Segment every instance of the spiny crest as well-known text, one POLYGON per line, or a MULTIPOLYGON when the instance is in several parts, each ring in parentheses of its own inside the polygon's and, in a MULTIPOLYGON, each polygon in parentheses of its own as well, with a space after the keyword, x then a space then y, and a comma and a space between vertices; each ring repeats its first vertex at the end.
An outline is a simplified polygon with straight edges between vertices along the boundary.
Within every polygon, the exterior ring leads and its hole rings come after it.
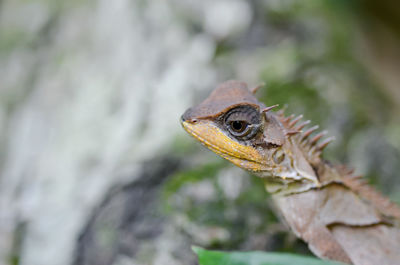
POLYGON ((319 157, 324 149, 336 138, 331 137, 323 138, 327 135, 327 131, 323 131, 318 133, 314 133, 319 129, 318 125, 313 126, 303 131, 304 128, 312 122, 310 120, 302 121, 304 115, 294 116, 296 115, 284 116, 284 110, 281 110, 276 113, 284 126, 286 130, 286 135, 290 137, 293 136, 297 137, 298 142, 300 146, 307 155, 311 158, 319 157))
MULTIPOLYGON (((300 122, 303 118, 303 115, 296 116, 293 114, 289 116, 285 117, 284 112, 288 106, 286 104, 283 108, 276 112, 280 120, 284 126, 286 130, 285 135, 288 137, 297 136, 301 145, 308 155, 312 157, 317 156, 319 157, 322 152, 328 145, 330 143, 336 139, 333 137, 329 137, 324 139, 320 141, 327 133, 327 131, 323 131, 314 135, 311 139, 310 136, 320 127, 317 125, 313 126, 304 131, 305 132, 301 131, 312 122, 308 120, 300 122)), ((263 108, 261 111, 264 114, 275 108, 279 106, 278 104, 263 108)), ((265 86, 265 82, 260 84, 252 89, 249 89, 252 94, 255 94, 261 87, 265 86)))
POLYGON ((363 177, 359 175, 354 175, 354 169, 349 168, 343 165, 340 165, 335 167, 339 173, 342 177, 343 184, 345 185, 357 193, 362 197, 366 199, 372 203, 381 213, 387 217, 394 217, 400 220, 400 208, 396 204, 392 202, 387 198, 383 196, 369 185, 363 177))
POLYGON ((265 113, 279 106, 279 104, 276 104, 265 108, 260 111, 263 113, 265 113))
MULTIPOLYGON (((368 184, 362 176, 353 174, 355 170, 342 165, 335 167, 342 177, 341 179, 344 185, 348 187, 373 204, 384 216, 400 219, 400 208, 395 204, 368 185, 368 184)), ((320 140, 328 133, 325 131, 314 133, 318 130, 319 126, 315 125, 304 131, 298 134, 297 139, 304 152, 310 157, 308 159, 319 158, 323 150, 328 144, 334 140, 334 137, 330 137, 320 140)), ((294 130, 295 131, 302 130, 307 125, 311 123, 309 121, 298 123, 302 119, 302 115, 296 117, 293 115, 286 117, 282 111, 277 113, 280 120, 288 131, 294 130)))

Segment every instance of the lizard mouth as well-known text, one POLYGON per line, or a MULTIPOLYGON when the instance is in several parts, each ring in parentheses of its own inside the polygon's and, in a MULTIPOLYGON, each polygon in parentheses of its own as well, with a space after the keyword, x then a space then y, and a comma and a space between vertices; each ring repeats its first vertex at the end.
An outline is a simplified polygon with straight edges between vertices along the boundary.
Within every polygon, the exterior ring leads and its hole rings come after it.
POLYGON ((202 120, 196 120, 195 122, 187 121, 183 121, 181 122, 184 129, 192 136, 212 151, 236 165, 244 169, 256 172, 268 170, 267 169, 264 156, 255 148, 251 146, 243 145, 227 136, 222 130, 210 121, 202 120))

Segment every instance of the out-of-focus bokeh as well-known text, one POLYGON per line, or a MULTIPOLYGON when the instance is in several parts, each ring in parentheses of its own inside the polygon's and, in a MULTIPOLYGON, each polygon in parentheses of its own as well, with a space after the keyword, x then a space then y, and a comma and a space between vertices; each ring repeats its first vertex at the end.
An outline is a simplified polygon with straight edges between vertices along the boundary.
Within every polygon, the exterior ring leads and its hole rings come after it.
POLYGON ((236 168, 202 147, 184 133, 179 124, 179 118, 186 108, 201 101, 219 83, 227 79, 239 79, 254 87, 264 81, 267 85, 257 94, 267 104, 287 104, 287 113, 303 114, 337 138, 324 155, 335 163, 347 163, 366 176, 373 185, 396 201, 400 201, 400 8, 396 1, 345 0, 171 0, 55 1, 1 0, 0 8, 0 264, 61 265, 196 264, 190 245, 197 245, 210 249, 285 251, 309 254, 306 246, 298 240, 279 222, 260 180, 236 168))

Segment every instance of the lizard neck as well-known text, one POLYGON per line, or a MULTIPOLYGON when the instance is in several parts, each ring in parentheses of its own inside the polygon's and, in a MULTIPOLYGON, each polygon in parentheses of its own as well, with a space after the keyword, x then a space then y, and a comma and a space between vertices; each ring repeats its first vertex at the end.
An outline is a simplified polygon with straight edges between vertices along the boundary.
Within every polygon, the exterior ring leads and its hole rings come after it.
POLYGON ((309 138, 311 134, 318 127, 312 127, 304 132, 298 133, 292 135, 286 132, 300 131, 304 125, 295 126, 296 123, 279 113, 275 114, 269 114, 279 121, 280 125, 286 133, 286 138, 282 146, 280 147, 289 158, 290 162, 290 170, 283 173, 281 170, 273 170, 270 172, 262 172, 258 175, 264 179, 266 190, 272 194, 285 195, 305 192, 312 189, 319 189, 331 183, 341 183, 342 176, 343 172, 340 172, 326 160, 322 159, 322 151, 328 142, 322 142, 322 145, 317 142, 326 133, 318 133, 314 136, 309 138))

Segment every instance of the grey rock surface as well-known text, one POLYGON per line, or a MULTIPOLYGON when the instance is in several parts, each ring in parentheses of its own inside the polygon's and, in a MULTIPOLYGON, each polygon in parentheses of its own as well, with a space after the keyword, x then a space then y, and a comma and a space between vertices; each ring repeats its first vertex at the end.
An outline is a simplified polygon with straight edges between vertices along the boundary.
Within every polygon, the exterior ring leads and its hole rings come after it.
POLYGON ((110 187, 116 183, 129 181, 142 161, 165 149, 180 129, 178 122, 179 116, 190 103, 194 92, 214 82, 214 76, 209 66, 214 50, 214 43, 207 35, 190 32, 183 24, 176 20, 177 12, 172 3, 163 1, 105 1, 62 3, 6 1, 1 4, 1 35, 7 37, 12 34, 21 39, 4 51, 0 62, 1 98, 2 157, 0 185, 1 221, 0 231, 1 251, 4 259, 8 253, 13 232, 19 223, 27 224, 21 248, 20 264, 59 264, 70 264, 76 240, 85 221, 110 187))

